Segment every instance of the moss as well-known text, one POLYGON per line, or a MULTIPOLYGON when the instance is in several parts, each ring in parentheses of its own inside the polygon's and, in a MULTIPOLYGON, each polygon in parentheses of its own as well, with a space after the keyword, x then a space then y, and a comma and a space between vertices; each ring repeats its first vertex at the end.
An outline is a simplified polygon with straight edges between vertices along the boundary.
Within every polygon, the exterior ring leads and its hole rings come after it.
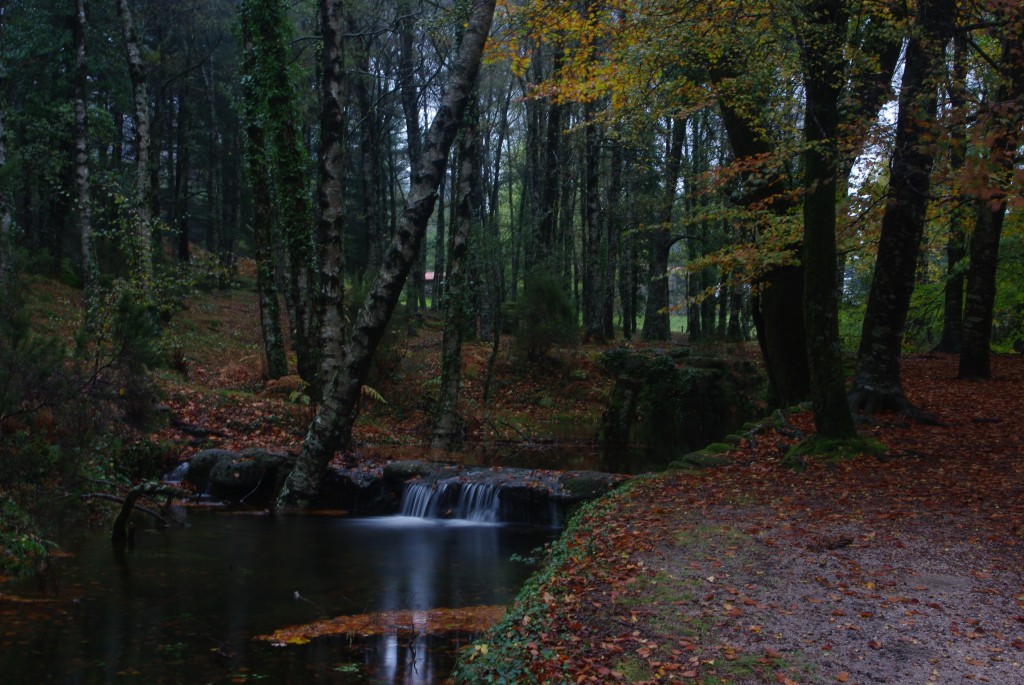
POLYGON ((801 470, 806 467, 808 458, 816 459, 827 464, 833 464, 863 456, 882 457, 887 449, 883 444, 874 439, 861 437, 842 439, 830 439, 813 436, 792 446, 784 458, 783 463, 789 468, 801 470))
POLYGON ((680 470, 715 468, 729 464, 729 459, 702 450, 689 453, 668 465, 668 469, 680 470))

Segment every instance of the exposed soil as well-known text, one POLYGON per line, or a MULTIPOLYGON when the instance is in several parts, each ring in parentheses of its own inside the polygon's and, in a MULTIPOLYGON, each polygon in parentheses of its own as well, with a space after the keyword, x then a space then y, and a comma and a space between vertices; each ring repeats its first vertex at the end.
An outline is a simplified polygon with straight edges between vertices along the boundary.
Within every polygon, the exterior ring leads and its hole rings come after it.
POLYGON ((812 432, 809 414, 790 415, 787 426, 758 434, 727 456, 728 466, 698 472, 673 472, 642 480, 582 521, 567 562, 518 609, 516 623, 501 627, 506 644, 497 659, 517 660, 542 682, 861 683, 1024 683, 1024 456, 1020 410, 1024 405, 1024 357, 996 358, 993 382, 957 381, 955 357, 929 356, 904 360, 907 398, 941 418, 940 427, 909 423, 896 416, 879 416, 862 431, 889 446, 883 461, 864 456, 832 465, 811 461, 800 474, 783 466, 782 455, 798 435, 812 432))

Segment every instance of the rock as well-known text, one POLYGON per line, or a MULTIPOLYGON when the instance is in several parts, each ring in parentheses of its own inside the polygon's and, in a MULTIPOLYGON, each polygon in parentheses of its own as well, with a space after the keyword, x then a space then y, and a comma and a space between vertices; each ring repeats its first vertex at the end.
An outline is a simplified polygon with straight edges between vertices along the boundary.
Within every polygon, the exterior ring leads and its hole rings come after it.
POLYGON ((194 485, 200 491, 214 499, 229 502, 235 502, 265 507, 271 503, 293 463, 292 457, 286 453, 252 449, 247 449, 240 453, 216 449, 199 452, 191 461, 186 480, 194 485))

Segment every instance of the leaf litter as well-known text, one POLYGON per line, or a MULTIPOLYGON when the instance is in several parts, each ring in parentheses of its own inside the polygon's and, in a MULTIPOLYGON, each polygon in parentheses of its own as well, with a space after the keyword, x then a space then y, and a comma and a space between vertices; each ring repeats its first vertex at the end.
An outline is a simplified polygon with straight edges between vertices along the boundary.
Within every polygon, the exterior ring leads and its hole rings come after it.
MULTIPOLYGON (((904 388, 909 399, 942 419, 937 426, 909 422, 897 415, 872 416, 861 431, 889 447, 883 458, 861 457, 833 464, 810 460, 802 473, 786 469, 782 457, 793 442, 792 431, 763 431, 728 454, 726 467, 696 472, 674 471, 639 480, 585 522, 590 532, 570 544, 588 549, 554 572, 538 592, 544 621, 529 613, 502 636, 539 682, 747 683, 1024 683, 1024 418, 1024 357, 995 357, 993 381, 957 381, 955 356, 927 355, 904 359, 904 388)), ((814 429, 808 412, 788 417, 807 436, 814 429)))

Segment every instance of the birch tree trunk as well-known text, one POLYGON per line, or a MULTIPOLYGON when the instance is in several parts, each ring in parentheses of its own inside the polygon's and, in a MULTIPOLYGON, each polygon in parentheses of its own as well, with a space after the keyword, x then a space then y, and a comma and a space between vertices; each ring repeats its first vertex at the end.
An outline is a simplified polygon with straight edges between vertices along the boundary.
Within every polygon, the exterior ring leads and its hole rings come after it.
POLYGON ((424 149, 411 185, 399 226, 382 266, 361 310, 346 347, 345 359, 308 432, 295 467, 290 474, 278 499, 278 506, 308 505, 317 494, 328 463, 338 449, 349 445, 358 400, 370 363, 397 302, 411 267, 417 257, 436 198, 437 188, 444 175, 448 155, 474 90, 484 45, 492 22, 495 0, 476 0, 467 24, 456 59, 450 71, 444 96, 424 140, 424 149))
MULTIPOLYGON (((97 298, 98 269, 93 240, 91 204, 89 156, 88 138, 87 93, 88 69, 86 59, 86 40, 87 18, 85 10, 85 0, 76 0, 76 20, 74 26, 75 68, 74 138, 75 144, 75 180, 82 263, 82 272, 85 300, 85 317, 87 329, 91 329, 95 321, 97 298)), ((6 235, 10 222, 10 218, 5 197, 0 197, 0 206, 6 217, 6 226, 0 225, 6 235)), ((4 136, 0 119, 0 166, 3 162, 4 150, 4 136)), ((0 83, 0 94, 4 90, 0 83)))
POLYGON ((131 12, 127 0, 116 0, 117 11, 121 24, 133 94, 134 112, 136 167, 135 192, 133 203, 135 242, 132 258, 139 277, 147 290, 152 280, 152 239, 150 178, 149 174, 151 141, 148 92, 146 81, 146 71, 136 34, 131 12))
POLYGON ((346 132, 345 109, 343 99, 345 75, 344 58, 344 20, 342 0, 320 0, 320 19, 323 41, 319 170, 317 195, 318 209, 318 235, 320 244, 321 318, 321 364, 320 375, 323 386, 328 388, 343 360, 345 323, 344 306, 344 232, 345 228, 344 197, 345 193, 344 140, 346 132))

